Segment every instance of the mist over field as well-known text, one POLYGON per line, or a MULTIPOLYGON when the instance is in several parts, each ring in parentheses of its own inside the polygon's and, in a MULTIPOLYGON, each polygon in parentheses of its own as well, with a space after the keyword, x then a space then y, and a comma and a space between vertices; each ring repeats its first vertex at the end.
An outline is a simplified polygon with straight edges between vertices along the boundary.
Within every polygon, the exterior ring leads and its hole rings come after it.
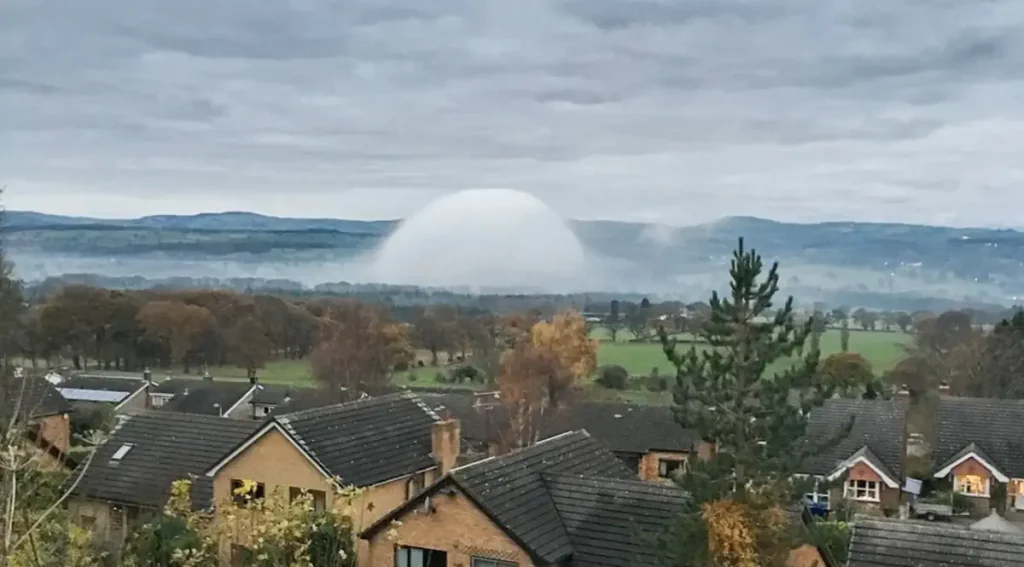
POLYGON ((921 298, 1008 305, 1024 301, 1024 234, 1016 231, 854 223, 790 224, 740 216, 690 228, 609 221, 565 221, 528 195, 498 194, 493 213, 472 215, 465 199, 455 199, 401 223, 319 219, 279 219, 241 213, 180 217, 166 216, 114 221, 58 217, 18 212, 8 212, 6 245, 18 276, 31 282, 69 274, 93 274, 109 278, 135 278, 134 286, 145 287, 159 280, 208 280, 210 285, 230 278, 276 281, 271 287, 305 289, 338 282, 419 285, 474 292, 528 293, 533 292, 604 291, 648 293, 684 299, 700 299, 724 283, 731 252, 741 234, 769 260, 780 260, 784 291, 807 301, 832 301, 879 306, 921 298))

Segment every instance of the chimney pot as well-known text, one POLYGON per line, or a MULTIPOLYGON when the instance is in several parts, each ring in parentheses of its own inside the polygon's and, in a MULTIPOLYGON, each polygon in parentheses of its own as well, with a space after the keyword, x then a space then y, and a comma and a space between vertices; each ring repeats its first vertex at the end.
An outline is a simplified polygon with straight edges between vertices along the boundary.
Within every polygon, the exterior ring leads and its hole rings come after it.
POLYGON ((951 391, 949 383, 944 380, 939 386, 940 397, 948 397, 951 395, 951 391))

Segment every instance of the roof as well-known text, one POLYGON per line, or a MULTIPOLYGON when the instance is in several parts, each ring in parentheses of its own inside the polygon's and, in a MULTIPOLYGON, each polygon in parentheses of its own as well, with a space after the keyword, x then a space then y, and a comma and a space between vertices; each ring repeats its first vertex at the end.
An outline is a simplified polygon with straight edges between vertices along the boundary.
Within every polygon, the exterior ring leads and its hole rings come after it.
POLYGON ((806 431, 806 440, 822 449, 802 463, 798 472, 810 475, 829 475, 865 448, 869 450, 858 454, 878 467, 884 467, 881 471, 897 482, 901 479, 907 406, 905 402, 894 400, 871 400, 834 398, 826 400, 822 406, 814 408, 809 415, 806 431), (836 443, 828 443, 848 425, 853 424, 849 432, 836 443))
POLYGON ((572 566, 612 567, 654 564, 656 559, 652 537, 672 523, 685 504, 686 498, 681 489, 634 480, 626 481, 580 476, 543 474, 542 476, 572 544, 572 566))
POLYGON ((539 563, 553 564, 571 558, 571 565, 627 566, 651 553, 649 542, 640 541, 640 532, 650 533, 669 524, 682 504, 682 491, 643 482, 595 438, 584 431, 574 431, 550 438, 524 449, 457 468, 429 489, 379 520, 362 535, 366 539, 417 504, 419 500, 449 484, 457 486, 495 523, 539 563))
MULTIPOLYGON (((551 410, 542 427, 541 437, 548 437, 574 430, 584 429, 615 453, 645 453, 656 450, 687 452, 701 439, 696 431, 683 428, 675 419, 671 407, 602 402, 587 402, 551 410)), ((419 394, 441 414, 446 410, 460 420, 463 438, 472 441, 498 440, 498 433, 508 420, 507 411, 495 397, 469 393, 424 394, 419 394), (496 406, 488 412, 488 406, 496 406)))
POLYGON ((970 525, 970 530, 990 531, 1024 535, 1024 529, 1001 516, 994 508, 988 516, 970 525))
POLYGON ((218 416, 225 413, 240 401, 254 387, 250 383, 238 381, 221 381, 182 379, 171 379, 158 384, 151 392, 161 394, 174 394, 173 398, 161 407, 161 411, 218 416))
POLYGON ((850 543, 848 567, 1008 567, 1021 565, 1024 554, 1024 535, 1015 535, 995 532, 975 531, 959 526, 912 521, 903 521, 857 516, 854 521, 850 543))
POLYGON ((9 416, 16 412, 21 415, 26 415, 33 419, 68 413, 72 411, 70 404, 50 382, 41 377, 35 376, 15 377, 10 378, 6 385, 8 391, 0 391, 0 416, 9 416))
POLYGON ((127 395, 133 393, 138 390, 146 384, 145 380, 133 378, 123 378, 102 376, 86 375, 78 375, 65 380, 58 385, 62 389, 89 390, 97 391, 114 392, 121 392, 127 395))
POLYGON ((937 469, 943 468, 964 454, 964 450, 973 443, 986 460, 1010 478, 1024 478, 1024 430, 1019 425, 1024 422, 1024 400, 1014 400, 951 397, 940 399, 936 413, 935 438, 933 445, 933 459, 937 469))
MULTIPOLYGON (((217 417, 158 411, 145 411, 130 417, 114 431, 109 440, 99 449, 74 492, 77 496, 149 507, 162 507, 166 502, 172 482, 201 474, 260 425, 256 421, 224 419, 217 417), (113 456, 127 444, 134 445, 118 460, 113 460, 113 456)), ((208 506, 213 495, 208 486, 203 495, 207 501, 195 503, 208 506)), ((77 473, 72 473, 68 482, 77 477, 77 473)))
MULTIPOLYGON (((268 423, 275 424, 322 469, 345 485, 371 486, 415 472, 435 467, 437 463, 432 453, 432 425, 441 419, 413 394, 400 393, 275 416, 268 423)), ((244 442, 235 451, 244 448, 244 442)), ((255 437, 245 442, 253 442, 255 437)))

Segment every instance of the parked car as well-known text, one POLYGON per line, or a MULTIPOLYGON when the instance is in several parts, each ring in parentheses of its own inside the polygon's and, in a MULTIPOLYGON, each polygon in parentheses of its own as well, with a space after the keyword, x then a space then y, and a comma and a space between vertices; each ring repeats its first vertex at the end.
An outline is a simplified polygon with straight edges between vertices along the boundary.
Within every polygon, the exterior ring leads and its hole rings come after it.
POLYGON ((829 497, 827 494, 817 493, 804 493, 803 498, 804 504, 808 511, 811 515, 824 518, 828 516, 830 506, 829 505, 829 497))

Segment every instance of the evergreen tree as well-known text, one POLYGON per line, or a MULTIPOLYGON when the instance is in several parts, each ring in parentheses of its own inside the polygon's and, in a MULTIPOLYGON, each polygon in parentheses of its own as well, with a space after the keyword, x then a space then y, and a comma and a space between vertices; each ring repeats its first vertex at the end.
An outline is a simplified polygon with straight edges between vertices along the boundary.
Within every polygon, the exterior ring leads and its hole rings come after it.
POLYGON ((849 324, 847 318, 842 320, 840 335, 841 349, 842 352, 849 352, 849 345, 850 335, 849 324))
POLYGON ((715 442, 720 452, 728 455, 732 462, 736 497, 742 501, 749 481, 790 471, 800 453, 794 446, 804 432, 806 410, 825 399, 824 387, 815 389, 819 351, 812 348, 793 363, 770 375, 768 371, 773 362, 789 360, 802 349, 813 328, 813 318, 798 326, 795 321, 792 296, 766 322, 760 316, 771 307, 779 286, 778 264, 773 264, 766 275, 761 257, 754 250, 746 251, 741 238, 730 268, 731 283, 729 297, 712 294, 710 316, 699 334, 711 348, 699 350, 693 345, 685 355, 677 352, 675 342, 663 331, 661 338, 666 355, 677 370, 677 384, 674 394, 677 418, 683 426, 698 430, 704 439, 715 442), (791 392, 801 392, 799 405, 791 403, 791 392))
POLYGON ((778 264, 773 264, 767 272, 760 256, 753 250, 747 251, 741 238, 732 260, 730 292, 725 298, 713 293, 707 322, 698 334, 709 347, 677 353, 676 344, 662 328, 660 338, 667 357, 677 370, 677 382, 674 392, 676 418, 684 427, 697 430, 703 439, 716 444, 716 454, 707 462, 692 461, 689 473, 678 480, 692 498, 672 529, 656 538, 666 565, 699 567, 746 566, 772 567, 783 564, 795 541, 782 509, 800 491, 791 478, 800 462, 819 447, 810 447, 804 440, 806 417, 812 406, 821 404, 833 391, 821 381, 817 370, 820 354, 815 344, 804 345, 814 331, 815 317, 797 325, 791 296, 779 308, 773 304, 779 288, 778 264), (772 318, 763 316, 772 309, 772 318))

